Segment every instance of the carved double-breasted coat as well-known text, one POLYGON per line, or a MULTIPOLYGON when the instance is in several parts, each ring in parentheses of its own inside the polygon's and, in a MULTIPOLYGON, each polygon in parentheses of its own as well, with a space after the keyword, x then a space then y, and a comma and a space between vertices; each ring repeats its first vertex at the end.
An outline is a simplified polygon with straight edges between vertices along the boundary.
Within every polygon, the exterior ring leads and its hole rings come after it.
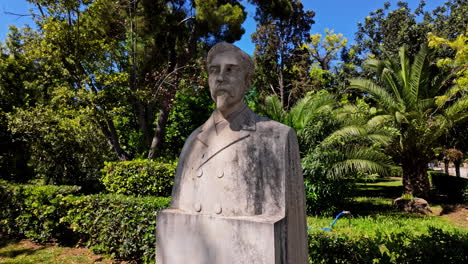
MULTIPOLYGON (((172 196, 171 208, 193 213, 229 217, 243 217, 248 216, 273 217, 282 221, 288 237, 284 239, 288 247, 301 247, 302 255, 306 255, 307 249, 305 203, 305 195, 296 134, 292 128, 257 115, 246 106, 222 129, 217 129, 215 122, 216 112, 200 127, 193 132, 186 141, 179 159, 172 196)), ((304 260, 295 260, 300 264, 304 260)))

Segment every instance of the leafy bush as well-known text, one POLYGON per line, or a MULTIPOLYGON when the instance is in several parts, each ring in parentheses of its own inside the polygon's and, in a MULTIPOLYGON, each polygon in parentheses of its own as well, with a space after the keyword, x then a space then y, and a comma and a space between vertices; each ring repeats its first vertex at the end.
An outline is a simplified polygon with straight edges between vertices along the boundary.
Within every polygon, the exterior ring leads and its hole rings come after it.
POLYGON ((326 158, 324 153, 313 153, 302 160, 302 164, 304 171, 304 178, 306 198, 307 210, 307 215, 333 215, 344 208, 340 208, 347 203, 351 195, 354 191, 356 187, 353 179, 341 178, 329 178, 326 173, 329 166, 324 161, 326 158))
POLYGON ((92 109, 84 106, 82 101, 78 100, 76 92, 70 89, 60 88, 50 94, 52 104, 48 106, 38 105, 34 107, 18 108, 14 111, 7 114, 8 127, 13 137, 27 145, 30 156, 29 162, 35 173, 35 177, 45 179, 47 184, 60 185, 80 185, 87 191, 92 192, 100 191, 99 177, 104 161, 116 159, 98 125, 92 121, 94 114, 92 109))
POLYGON ((410 264, 425 263, 441 263, 446 264, 467 263, 468 259, 468 237, 466 233, 458 232, 451 232, 436 228, 429 227, 427 233, 421 235, 406 232, 386 233, 380 232, 371 237, 365 236, 359 237, 336 233, 326 233, 322 231, 312 232, 309 235, 309 249, 310 263, 344 263, 348 264, 375 263, 406 263, 410 264))
POLYGON ((86 245, 98 253, 106 253, 118 258, 133 260, 146 263, 154 262, 155 256, 155 240, 156 212, 169 206, 170 198, 147 197, 141 198, 112 194, 103 194, 83 196, 75 196, 80 187, 75 186, 49 186, 13 185, 0 181, 0 222, 0 231, 16 236, 25 236, 34 240, 43 242, 54 239, 58 242, 71 243, 77 237, 81 243, 86 245))
POLYGON ((64 197, 78 192, 81 188, 77 186, 58 186, 10 185, 4 182, 0 184, 0 197, 2 201, 0 208, 0 231, 12 234, 20 234, 37 241, 46 241, 52 238, 59 238, 67 233, 66 226, 58 221, 67 213, 67 205, 63 201, 64 197))
MULTIPOLYGON (((165 134, 161 150, 161 153, 165 156, 174 158, 179 156, 184 143, 187 138, 194 130, 205 122, 210 116, 214 108, 214 103, 210 95, 209 88, 204 86, 193 86, 193 82, 188 82, 182 81, 176 94, 172 104, 173 106, 169 114, 165 130, 165 134)), ((207 77, 206 72, 203 70, 195 76, 200 79, 196 83, 207 83, 207 77)))
POLYGON ((145 263, 152 263, 155 259, 156 231, 156 214, 158 210, 168 207, 171 198, 146 197, 140 198, 112 194, 104 195, 100 194, 80 197, 70 197, 66 199, 71 205, 72 210, 69 210, 67 216, 61 219, 61 223, 66 223, 70 225, 74 232, 78 233, 82 241, 95 252, 109 254, 115 257, 125 259, 134 260, 145 263))
POLYGON ((145 195, 162 196, 170 196, 172 186, 176 167, 176 162, 170 163, 166 163, 150 160, 132 160, 134 161, 112 162, 106 162, 103 171, 105 174, 102 180, 103 184, 109 192, 120 194, 141 196, 145 195))
POLYGON ((466 193, 468 189, 468 180, 463 178, 450 176, 444 173, 433 171, 428 171, 429 177, 431 180, 432 188, 437 192, 441 194, 447 195, 448 199, 453 202, 464 202, 467 198, 466 193))

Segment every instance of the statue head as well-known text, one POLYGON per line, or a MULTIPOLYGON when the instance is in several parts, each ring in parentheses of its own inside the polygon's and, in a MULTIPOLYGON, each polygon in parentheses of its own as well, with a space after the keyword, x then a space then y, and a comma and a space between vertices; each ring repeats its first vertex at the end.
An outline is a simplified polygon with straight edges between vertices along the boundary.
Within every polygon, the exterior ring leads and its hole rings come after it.
POLYGON ((224 43, 219 43, 212 47, 208 53, 207 60, 207 67, 209 78, 209 84, 211 96, 215 102, 218 109, 222 112, 226 112, 232 109, 236 108, 236 106, 242 104, 243 96, 247 92, 251 85, 251 81, 254 71, 254 65, 252 60, 249 55, 244 52, 237 47, 231 44, 223 42, 224 43))

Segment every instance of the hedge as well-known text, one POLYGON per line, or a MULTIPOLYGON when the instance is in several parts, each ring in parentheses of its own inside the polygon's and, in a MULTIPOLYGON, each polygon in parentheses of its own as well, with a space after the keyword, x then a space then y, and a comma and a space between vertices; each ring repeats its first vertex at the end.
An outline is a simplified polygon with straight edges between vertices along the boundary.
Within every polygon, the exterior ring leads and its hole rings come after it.
POLYGON ((374 236, 370 236, 352 237, 345 234, 317 231, 309 234, 309 262, 315 264, 335 263, 352 264, 372 263, 411 264, 424 264, 428 263, 437 264, 449 264, 468 263, 468 237, 466 233, 445 231, 440 229, 429 227, 427 234, 402 233, 378 233, 374 236))
POLYGON ((81 241, 86 241, 85 245, 97 253, 104 253, 120 259, 135 260, 141 263, 149 263, 154 262, 155 256, 156 234, 155 230, 156 226, 156 214, 158 210, 168 207, 170 199, 161 197, 152 197, 138 198, 120 195, 104 195, 100 194, 87 196, 68 198, 68 203, 70 203, 73 209, 69 210, 66 216, 60 220, 70 225, 73 231, 79 235, 81 241))
POLYGON ((454 202, 462 203, 464 202, 468 202, 468 179, 447 175, 447 174, 435 171, 428 171, 428 174, 431 181, 432 188, 439 194, 446 195, 449 201, 454 202))
POLYGON ((170 197, 176 166, 176 162, 170 163, 166 163, 150 160, 131 160, 133 161, 110 162, 106 162, 103 171, 104 175, 101 181, 109 192, 114 193, 127 195, 142 196, 148 195, 170 197))
POLYGON ((43 242, 55 238, 60 238, 67 235, 66 225, 59 221, 66 213, 68 206, 64 201, 64 197, 78 192, 81 188, 77 186, 59 186, 11 185, 4 182, 0 182, 0 231, 15 235, 21 234, 35 241, 43 242))
POLYGON ((41 242, 52 240, 69 245, 75 243, 88 246, 96 253, 105 253, 119 259, 134 260, 140 263, 154 263, 155 255, 155 236, 156 212, 169 206, 170 198, 160 197, 150 197, 140 198, 113 194, 83 195, 79 196, 75 195, 80 187, 72 186, 31 186, 11 185, 0 181, 0 227, 0 231, 15 236, 24 236, 33 240, 41 242))

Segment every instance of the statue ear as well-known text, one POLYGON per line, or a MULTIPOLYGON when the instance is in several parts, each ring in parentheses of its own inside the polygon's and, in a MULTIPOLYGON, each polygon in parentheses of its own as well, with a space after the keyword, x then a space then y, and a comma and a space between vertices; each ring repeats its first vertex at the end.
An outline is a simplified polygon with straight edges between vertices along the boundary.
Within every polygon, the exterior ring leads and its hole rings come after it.
POLYGON ((245 93, 251 88, 252 82, 252 74, 248 73, 247 73, 245 77, 245 87, 246 85, 245 89, 244 93, 245 93))

